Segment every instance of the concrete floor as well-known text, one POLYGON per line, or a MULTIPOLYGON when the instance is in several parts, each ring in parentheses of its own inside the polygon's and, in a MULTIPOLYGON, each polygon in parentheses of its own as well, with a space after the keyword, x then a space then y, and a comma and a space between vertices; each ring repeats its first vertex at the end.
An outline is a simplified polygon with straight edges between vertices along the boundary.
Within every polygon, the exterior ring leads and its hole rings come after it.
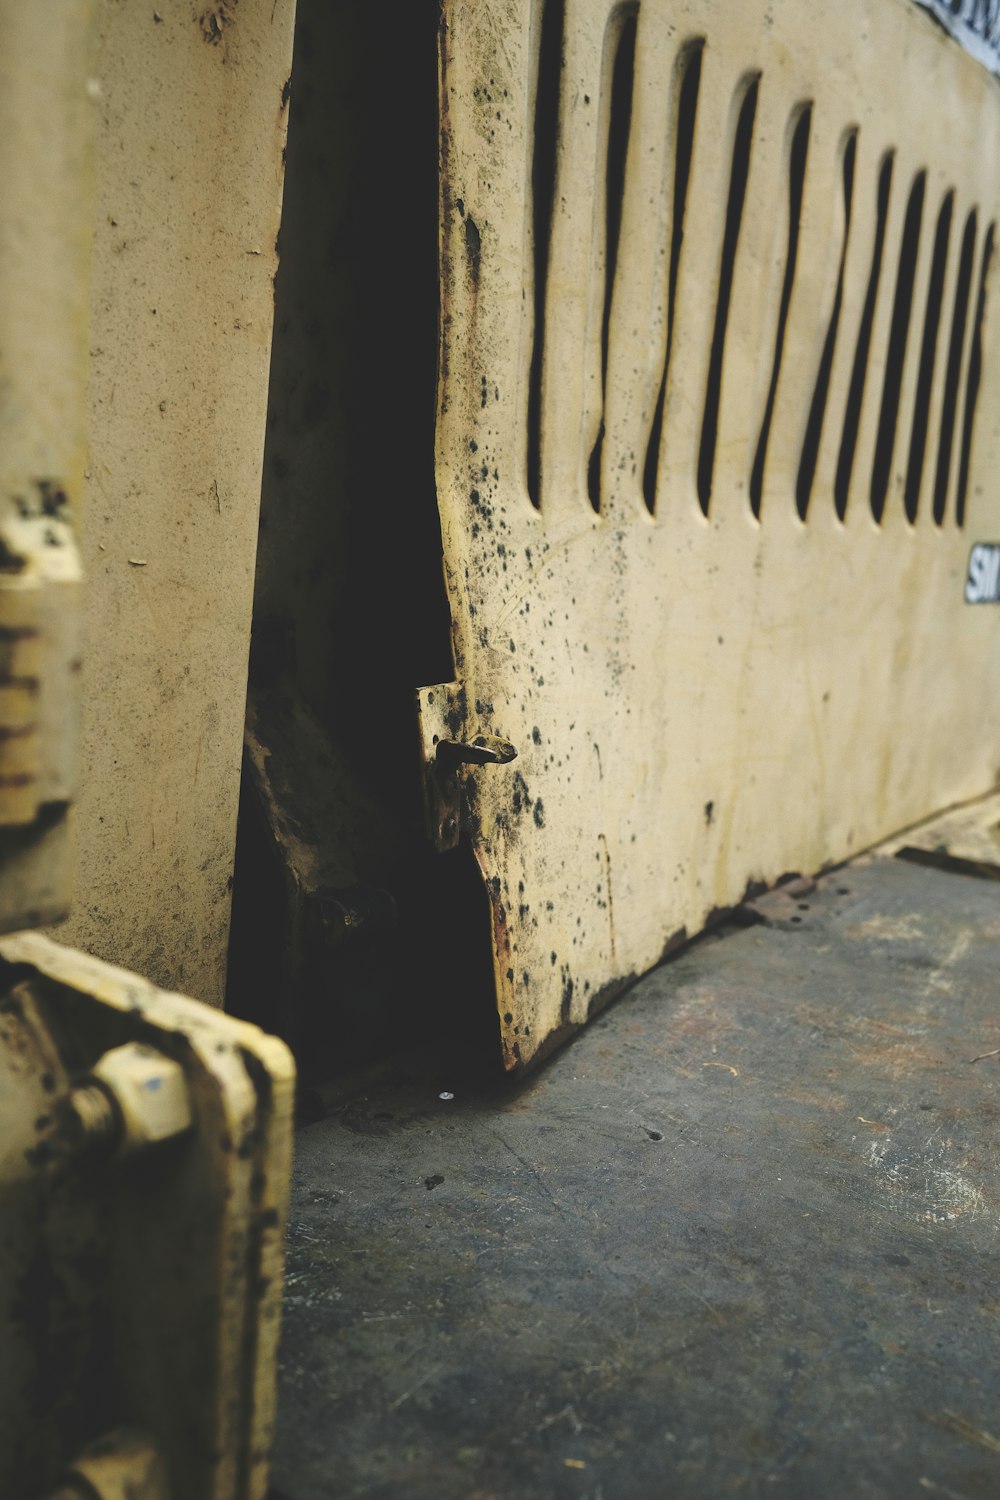
POLYGON ((633 1497, 809 1496, 813 1500, 1000 1497, 1000 1351, 997 1327, 999 1057, 971 1059, 1000 1046, 1000 885, 883 859, 837 872, 767 925, 727 929, 692 946, 641 983, 526 1084, 499 1092, 473 1092, 459 1076, 420 1077, 374 1086, 299 1134, 293 1195, 273 1500, 460 1500, 629 1500, 633 1497))

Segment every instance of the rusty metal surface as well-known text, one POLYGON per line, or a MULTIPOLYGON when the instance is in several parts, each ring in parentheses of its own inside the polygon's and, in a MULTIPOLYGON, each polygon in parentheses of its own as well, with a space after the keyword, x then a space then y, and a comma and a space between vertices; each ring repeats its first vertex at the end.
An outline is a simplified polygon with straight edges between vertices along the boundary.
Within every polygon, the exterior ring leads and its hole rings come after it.
POLYGON ((816 14, 791 0, 651 0, 637 8, 601 0, 448 0, 441 25, 441 342, 436 453, 447 584, 454 620, 455 678, 420 693, 424 756, 433 777, 439 742, 496 734, 519 751, 509 766, 464 769, 465 828, 492 904, 495 977, 505 1062, 514 1069, 589 1016, 609 994, 758 883, 824 867, 943 807, 995 786, 995 618, 962 595, 970 545, 995 533, 996 319, 992 295, 978 296, 998 199, 997 155, 983 148, 1000 121, 995 83, 921 12, 900 0, 854 0, 816 14), (971 424, 977 350, 983 355, 978 418, 971 424), (971 452, 966 487, 959 450, 971 452))
POLYGON ((370 1089, 299 1135, 293 1186, 273 1499, 540 1500, 777 1495, 832 1500, 909 1500, 918 1495, 990 1500, 1000 1491, 1000 1364, 996 1336, 1000 1062, 971 1059, 1000 1045, 995 991, 1000 949, 1000 896, 996 885, 885 859, 828 876, 795 903, 796 924, 758 925, 706 938, 645 979, 525 1085, 478 1097, 459 1070, 370 1089))

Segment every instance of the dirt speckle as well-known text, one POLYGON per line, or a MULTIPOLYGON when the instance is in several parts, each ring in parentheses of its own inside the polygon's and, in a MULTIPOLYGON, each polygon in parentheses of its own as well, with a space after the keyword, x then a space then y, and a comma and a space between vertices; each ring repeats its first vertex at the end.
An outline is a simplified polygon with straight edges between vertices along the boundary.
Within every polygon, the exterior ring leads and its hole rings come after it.
POLYGON ((239 0, 216 0, 215 4, 210 5, 201 15, 198 22, 204 40, 215 47, 223 41, 226 29, 235 23, 235 13, 239 0))

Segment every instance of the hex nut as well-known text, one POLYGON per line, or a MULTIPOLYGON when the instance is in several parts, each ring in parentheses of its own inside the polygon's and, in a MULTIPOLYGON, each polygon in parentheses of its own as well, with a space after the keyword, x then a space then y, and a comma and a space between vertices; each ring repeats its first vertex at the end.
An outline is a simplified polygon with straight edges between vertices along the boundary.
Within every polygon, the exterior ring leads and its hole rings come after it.
POLYGON ((110 1050, 102 1056, 92 1070, 91 1078, 112 1097, 120 1116, 121 1126, 118 1148, 119 1154, 127 1155, 176 1136, 189 1129, 193 1121, 187 1082, 180 1064, 150 1047, 134 1041, 110 1050))

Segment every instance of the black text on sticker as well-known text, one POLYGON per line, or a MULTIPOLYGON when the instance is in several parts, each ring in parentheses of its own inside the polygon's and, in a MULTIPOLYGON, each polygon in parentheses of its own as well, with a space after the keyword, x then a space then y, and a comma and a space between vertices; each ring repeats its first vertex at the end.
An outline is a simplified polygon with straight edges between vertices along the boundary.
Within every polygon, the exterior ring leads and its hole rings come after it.
POLYGON ((971 550, 964 596, 967 603, 971 604, 1000 602, 1000 543, 980 543, 974 545, 971 550))

